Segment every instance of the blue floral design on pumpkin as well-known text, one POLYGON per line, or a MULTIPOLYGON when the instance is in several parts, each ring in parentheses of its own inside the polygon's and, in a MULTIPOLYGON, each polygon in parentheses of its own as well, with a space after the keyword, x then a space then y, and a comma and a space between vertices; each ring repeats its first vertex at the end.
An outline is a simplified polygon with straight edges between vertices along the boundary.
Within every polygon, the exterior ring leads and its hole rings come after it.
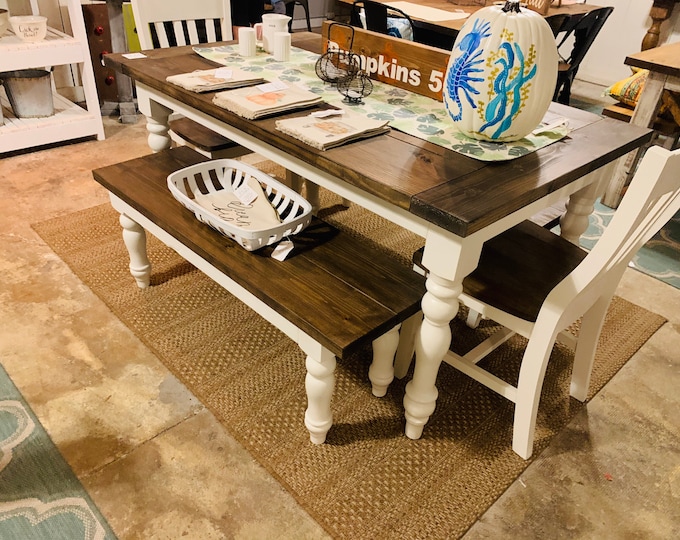
POLYGON ((500 45, 501 57, 495 62, 501 69, 493 84, 495 96, 487 105, 485 112, 486 123, 480 128, 480 132, 495 126, 496 130, 490 136, 495 139, 501 137, 509 128, 524 102, 521 95, 522 90, 535 75, 537 70, 536 63, 527 65, 523 52, 518 43, 512 44, 505 42, 500 45))
POLYGON ((446 88, 448 95, 445 104, 453 120, 458 122, 462 117, 462 98, 466 99, 472 108, 477 108, 472 95, 478 95, 479 91, 472 84, 484 82, 483 78, 473 75, 484 71, 478 66, 483 63, 481 46, 482 40, 491 36, 490 30, 491 26, 489 22, 477 18, 474 23, 471 31, 463 37, 457 47, 462 53, 453 63, 447 73, 446 80, 446 88), (453 105, 458 110, 453 110, 453 105))

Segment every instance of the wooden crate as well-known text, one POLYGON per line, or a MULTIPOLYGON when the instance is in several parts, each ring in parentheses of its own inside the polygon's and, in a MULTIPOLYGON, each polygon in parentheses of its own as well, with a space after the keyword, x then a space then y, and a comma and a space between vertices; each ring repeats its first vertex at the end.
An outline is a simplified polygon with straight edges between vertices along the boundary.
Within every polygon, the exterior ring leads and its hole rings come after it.
POLYGON ((547 14, 551 4, 554 0, 526 0, 527 6, 528 8, 533 10, 543 15, 547 14))

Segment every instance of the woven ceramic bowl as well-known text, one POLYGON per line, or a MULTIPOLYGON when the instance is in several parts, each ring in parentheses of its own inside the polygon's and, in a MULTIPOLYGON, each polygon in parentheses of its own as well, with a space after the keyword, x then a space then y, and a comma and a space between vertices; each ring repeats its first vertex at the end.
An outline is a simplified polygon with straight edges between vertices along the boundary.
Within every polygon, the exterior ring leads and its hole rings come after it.
POLYGON ((13 16, 9 18, 13 30, 16 36, 23 41, 28 42, 34 42, 43 40, 45 38, 47 30, 47 18, 43 16, 34 16, 13 16))

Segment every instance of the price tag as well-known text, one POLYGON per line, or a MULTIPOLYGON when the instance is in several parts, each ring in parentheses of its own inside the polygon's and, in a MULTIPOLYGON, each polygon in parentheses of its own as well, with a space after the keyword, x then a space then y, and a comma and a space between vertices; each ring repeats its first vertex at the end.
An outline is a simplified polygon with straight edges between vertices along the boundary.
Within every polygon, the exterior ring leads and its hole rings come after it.
POLYGON ((215 70, 215 75, 214 73, 215 78, 223 79, 224 80, 228 80, 232 79, 233 75, 233 73, 232 69, 224 68, 219 68, 215 70))
POLYGON ((234 193, 239 200, 245 205, 249 205, 257 199, 257 193, 244 182, 241 186, 234 190, 234 193))
POLYGON ((279 80, 277 80, 272 82, 259 85, 255 86, 264 93, 265 92, 272 92, 280 90, 284 90, 288 88, 288 85, 279 80))
POLYGON ((345 111, 341 109, 327 109, 329 110, 315 111, 310 114, 311 117, 319 118, 323 118, 338 115, 343 115, 345 111))
POLYGON ((282 240, 276 247, 273 251, 271 255, 272 258, 279 261, 284 261, 285 259, 292 250, 294 246, 293 242, 289 240, 282 240))

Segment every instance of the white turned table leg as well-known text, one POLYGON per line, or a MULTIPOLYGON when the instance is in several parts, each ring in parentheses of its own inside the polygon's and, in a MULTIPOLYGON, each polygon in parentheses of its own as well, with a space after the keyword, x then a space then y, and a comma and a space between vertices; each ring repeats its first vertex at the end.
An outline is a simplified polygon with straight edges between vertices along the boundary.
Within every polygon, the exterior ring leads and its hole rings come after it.
POLYGON ((316 215, 318 211, 320 206, 319 195, 319 189, 318 185, 308 180, 305 180, 305 197, 312 206, 313 210, 313 214, 316 215))
POLYGON ((389 385, 394 378, 394 360, 396 351, 399 344, 399 332, 400 324, 393 328, 378 338, 373 341, 373 360, 368 372, 368 377, 372 384, 372 392, 374 396, 379 397, 385 396, 389 385))
POLYGON ((304 182, 304 178, 302 176, 287 169, 286 172, 286 180, 289 187, 298 193, 301 194, 304 182))
POLYGON ((138 107, 141 113, 145 115, 147 119, 147 130, 149 133, 147 140, 149 146, 155 153, 171 147, 171 139, 168 132, 169 130, 168 120, 173 111, 170 109, 152 100, 146 89, 139 85, 137 87, 138 107))
POLYGON ((406 386, 404 401, 406 424, 405 435, 413 440, 421 437, 424 426, 434 410, 438 394, 435 384, 438 371, 442 361, 451 343, 452 336, 449 324, 458 311, 459 307, 458 297, 462 291, 462 282, 458 283, 430 274, 426 282, 427 291, 422 300, 423 321, 416 336, 416 360, 413 378, 406 386))
POLYGON ((136 280, 138 287, 143 288, 148 287, 150 283, 151 265, 147 256, 146 243, 146 232, 140 225, 124 214, 121 214, 119 220, 123 230, 122 236, 130 258, 130 264, 129 266, 131 274, 136 280))
POLYGON ((319 360, 307 355, 306 362, 307 373, 305 383, 308 405, 305 415, 305 425, 310 433, 310 441, 315 444, 321 444, 325 442, 326 436, 332 424, 332 415, 330 406, 335 383, 334 371, 336 366, 336 357, 329 351, 323 348, 319 360))
POLYGON ((147 117, 147 130, 149 133, 147 140, 149 146, 155 153, 171 147, 171 139, 168 133, 169 129, 166 116, 164 120, 159 121, 157 118, 147 117))
POLYGON ((569 199, 566 205, 567 212, 560 219, 560 235, 567 240, 578 246, 580 242, 581 235, 587 230, 589 223, 589 216, 593 213, 595 202, 602 189, 603 182, 610 178, 616 166, 615 162, 604 166, 597 170, 588 174, 595 175, 596 179, 588 185, 572 194, 569 199))

